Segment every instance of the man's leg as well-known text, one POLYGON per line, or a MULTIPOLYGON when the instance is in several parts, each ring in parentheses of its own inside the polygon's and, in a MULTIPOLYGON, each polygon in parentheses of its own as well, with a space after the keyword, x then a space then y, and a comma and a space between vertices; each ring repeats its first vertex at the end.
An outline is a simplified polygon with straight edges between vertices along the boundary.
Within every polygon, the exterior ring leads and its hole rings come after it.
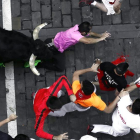
POLYGON ((116 131, 112 126, 106 125, 93 125, 94 127, 92 131, 90 132, 95 133, 103 133, 111 135, 115 137, 118 136, 119 136, 123 135, 117 132, 116 131))
POLYGON ((55 66, 58 72, 59 71, 61 72, 65 70, 65 54, 63 53, 58 52, 55 54, 54 52, 54 58, 53 56, 55 66))
POLYGON ((68 112, 72 112, 78 110, 76 111, 82 112, 87 110, 91 108, 90 107, 86 108, 76 104, 72 102, 71 102, 69 103, 68 103, 62 106, 62 108, 60 110, 52 112, 49 113, 50 116, 55 116, 59 117, 66 116, 64 115, 68 112))
POLYGON ((95 1, 92 3, 90 4, 98 8, 104 12, 107 12, 108 11, 104 4, 102 3, 100 3, 95 1))
POLYGON ((72 112, 76 110, 76 108, 75 103, 71 102, 69 103, 68 103, 62 106, 62 108, 60 110, 52 112, 51 112, 47 115, 54 116, 60 117, 65 116, 65 114, 68 112, 72 112))

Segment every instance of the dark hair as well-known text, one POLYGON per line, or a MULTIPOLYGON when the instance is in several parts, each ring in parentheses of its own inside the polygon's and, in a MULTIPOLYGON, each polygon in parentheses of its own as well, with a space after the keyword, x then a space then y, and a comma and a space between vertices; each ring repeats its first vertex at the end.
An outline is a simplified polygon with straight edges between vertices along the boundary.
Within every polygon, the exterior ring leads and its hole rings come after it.
POLYGON ((136 114, 140 114, 140 99, 138 98, 137 98, 132 105, 132 113, 136 114))
POLYGON ((18 134, 14 139, 15 140, 30 140, 30 138, 26 135, 22 134, 18 134))
POLYGON ((79 26, 79 32, 84 32, 88 33, 91 29, 91 26, 89 22, 82 22, 79 26))
POLYGON ((117 74, 122 75, 126 72, 129 66, 129 64, 127 63, 121 63, 116 66, 116 70, 117 74))
POLYGON ((83 82, 82 80, 82 85, 83 85, 82 89, 85 95, 90 95, 94 92, 94 88, 93 84, 89 81, 88 80, 84 80, 83 82))
POLYGON ((48 107, 50 107, 52 109, 60 109, 62 106, 63 105, 59 98, 58 98, 54 96, 50 96, 46 103, 48 107))

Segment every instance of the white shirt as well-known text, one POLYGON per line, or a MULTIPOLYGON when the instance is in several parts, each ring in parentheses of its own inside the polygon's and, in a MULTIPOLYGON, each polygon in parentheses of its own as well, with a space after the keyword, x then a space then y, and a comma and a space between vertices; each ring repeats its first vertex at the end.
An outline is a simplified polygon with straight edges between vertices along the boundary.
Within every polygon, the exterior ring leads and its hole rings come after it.
POLYGON ((131 105, 132 104, 132 100, 131 100, 129 95, 125 95, 127 96, 122 97, 118 103, 118 107, 114 112, 112 117, 113 121, 113 125, 114 129, 118 131, 119 132, 124 133, 130 131, 130 128, 134 130, 136 133, 140 133, 140 117, 138 113, 138 115, 134 114, 133 114, 127 110, 127 106, 131 105))

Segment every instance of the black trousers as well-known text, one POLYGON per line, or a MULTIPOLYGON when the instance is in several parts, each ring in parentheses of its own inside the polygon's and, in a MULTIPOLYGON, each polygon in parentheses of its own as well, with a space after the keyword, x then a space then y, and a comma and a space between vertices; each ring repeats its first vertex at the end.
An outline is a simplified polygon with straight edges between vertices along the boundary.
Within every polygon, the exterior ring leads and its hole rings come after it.
MULTIPOLYGON (((51 59, 42 61, 43 62, 39 63, 37 67, 42 68, 42 67, 46 68, 50 70, 59 71, 60 72, 65 70, 65 54, 60 52, 53 46, 47 48, 53 53, 51 54, 53 54, 51 59)), ((46 45, 47 44, 48 44, 52 42, 52 38, 49 38, 44 41, 46 45)))

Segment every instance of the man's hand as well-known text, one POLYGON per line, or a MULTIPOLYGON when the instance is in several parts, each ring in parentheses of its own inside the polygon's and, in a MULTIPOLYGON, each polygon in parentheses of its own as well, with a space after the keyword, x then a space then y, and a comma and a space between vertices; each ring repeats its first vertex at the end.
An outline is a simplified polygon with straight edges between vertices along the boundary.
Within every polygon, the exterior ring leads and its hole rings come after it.
POLYGON ((101 59, 96 58, 94 61, 95 61, 95 63, 100 65, 102 63, 101 59))
POLYGON ((99 64, 92 63, 94 64, 91 66, 91 70, 94 72, 101 73, 97 70, 99 65, 99 64))
POLYGON ((76 100, 76 96, 73 94, 68 97, 70 97, 70 101, 75 102, 76 100))
POLYGON ((11 114, 8 118, 9 121, 13 121, 17 119, 15 118, 19 117, 14 114, 11 114))
POLYGON ((101 34, 101 40, 105 40, 106 42, 106 38, 111 37, 111 34, 106 31, 105 33, 101 34))
POLYGON ((118 96, 122 98, 124 96, 129 94, 129 92, 124 90, 123 88, 118 96))
POLYGON ((67 134, 69 133, 62 133, 64 134, 60 134, 59 136, 55 136, 54 135, 53 140, 59 140, 68 139, 68 138, 67 134))

